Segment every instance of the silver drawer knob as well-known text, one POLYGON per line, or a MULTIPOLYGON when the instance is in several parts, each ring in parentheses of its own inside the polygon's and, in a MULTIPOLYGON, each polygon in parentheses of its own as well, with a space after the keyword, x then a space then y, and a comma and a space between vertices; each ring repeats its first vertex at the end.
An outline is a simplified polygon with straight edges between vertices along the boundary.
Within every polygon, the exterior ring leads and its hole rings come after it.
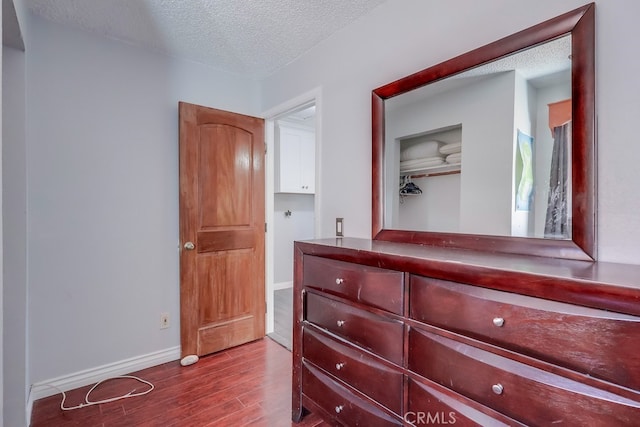
POLYGON ((336 322, 338 327, 342 327, 344 325, 345 321, 343 320, 339 320, 336 322))
POLYGON ((335 366, 337 370, 341 370, 345 365, 345 363, 337 363, 335 366))
POLYGON ((335 407, 335 412, 339 414, 340 413, 341 413, 344 408, 343 404, 335 407))
POLYGON ((336 278, 335 283, 338 285, 342 284, 343 282, 344 284, 344 279, 342 278, 336 278))
POLYGON ((492 386, 492 390, 495 394, 500 395, 502 394, 504 389, 502 385, 500 384, 495 384, 493 385, 492 386))
POLYGON ((499 317, 495 317, 494 319, 493 317, 493 324, 497 327, 502 327, 504 324, 504 318, 499 317))

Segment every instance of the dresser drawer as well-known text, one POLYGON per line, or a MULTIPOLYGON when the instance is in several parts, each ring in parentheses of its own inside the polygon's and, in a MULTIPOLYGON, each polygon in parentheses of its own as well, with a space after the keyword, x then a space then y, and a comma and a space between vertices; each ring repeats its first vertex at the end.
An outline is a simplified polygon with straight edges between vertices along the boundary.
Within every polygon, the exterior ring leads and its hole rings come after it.
POLYGON ((559 365, 631 388, 640 389, 640 318, 520 295, 434 279, 411 276, 410 314, 414 319, 486 341, 559 365))
POLYGON ((398 365, 402 365, 403 355, 403 322, 393 319, 376 315, 349 305, 310 292, 306 292, 306 320, 318 326, 357 344, 362 347, 375 353, 398 365))
POLYGON ((402 409, 403 381, 403 374, 397 369, 391 368, 372 357, 365 355, 362 351, 338 342, 324 334, 315 331, 310 327, 305 327, 303 334, 303 358, 330 373, 339 379, 358 389, 400 416, 402 409))
POLYGON ((404 273, 395 271, 306 255, 304 259, 304 277, 303 282, 304 286, 313 287, 345 298, 353 301, 377 307, 399 315, 403 314, 404 273))
POLYGON ((412 328, 409 332, 409 369, 454 391, 526 424, 541 425, 611 426, 637 426, 640 419, 640 403, 512 360, 430 332, 412 328))
POLYGON ((471 426, 488 426, 497 427, 526 426, 487 407, 483 407, 475 402, 458 395, 455 398, 440 391, 436 390, 435 386, 413 380, 409 377, 408 384, 408 410, 405 416, 405 420, 416 425, 445 425, 449 424, 462 427, 471 426))
POLYGON ((302 378, 302 386, 304 395, 306 396, 332 416, 338 422, 347 426, 393 426, 402 425, 401 420, 376 407, 373 403, 369 402, 335 381, 318 369, 307 363, 303 363, 302 378))

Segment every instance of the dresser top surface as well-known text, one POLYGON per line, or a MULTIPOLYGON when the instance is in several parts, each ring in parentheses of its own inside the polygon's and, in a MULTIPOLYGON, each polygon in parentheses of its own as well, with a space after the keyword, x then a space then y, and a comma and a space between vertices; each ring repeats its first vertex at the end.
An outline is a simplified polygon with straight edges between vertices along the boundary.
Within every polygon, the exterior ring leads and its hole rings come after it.
POLYGON ((304 253, 429 276, 468 283, 557 300, 564 300, 626 313, 640 315, 640 265, 570 260, 498 253, 381 241, 357 238, 329 238, 296 242, 296 247, 304 253))

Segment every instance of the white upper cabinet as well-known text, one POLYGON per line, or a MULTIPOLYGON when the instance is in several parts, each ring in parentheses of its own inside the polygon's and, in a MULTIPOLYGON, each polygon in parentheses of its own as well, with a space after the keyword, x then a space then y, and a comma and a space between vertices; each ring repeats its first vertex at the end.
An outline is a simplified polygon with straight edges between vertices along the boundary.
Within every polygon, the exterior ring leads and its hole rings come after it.
POLYGON ((280 122, 276 127, 275 179, 275 193, 294 193, 313 194, 315 190, 315 132, 310 129, 280 122))

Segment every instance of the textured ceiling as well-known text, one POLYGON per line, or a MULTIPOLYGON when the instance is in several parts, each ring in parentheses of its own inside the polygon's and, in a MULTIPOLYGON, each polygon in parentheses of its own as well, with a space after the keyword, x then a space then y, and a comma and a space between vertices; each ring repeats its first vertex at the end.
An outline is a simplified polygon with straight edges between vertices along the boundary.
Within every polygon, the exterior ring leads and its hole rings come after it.
POLYGON ((256 78, 264 77, 290 62, 335 32, 367 13, 385 0, 30 0, 24 1, 33 13, 61 24, 68 25, 176 57, 203 63, 225 71, 256 78))

